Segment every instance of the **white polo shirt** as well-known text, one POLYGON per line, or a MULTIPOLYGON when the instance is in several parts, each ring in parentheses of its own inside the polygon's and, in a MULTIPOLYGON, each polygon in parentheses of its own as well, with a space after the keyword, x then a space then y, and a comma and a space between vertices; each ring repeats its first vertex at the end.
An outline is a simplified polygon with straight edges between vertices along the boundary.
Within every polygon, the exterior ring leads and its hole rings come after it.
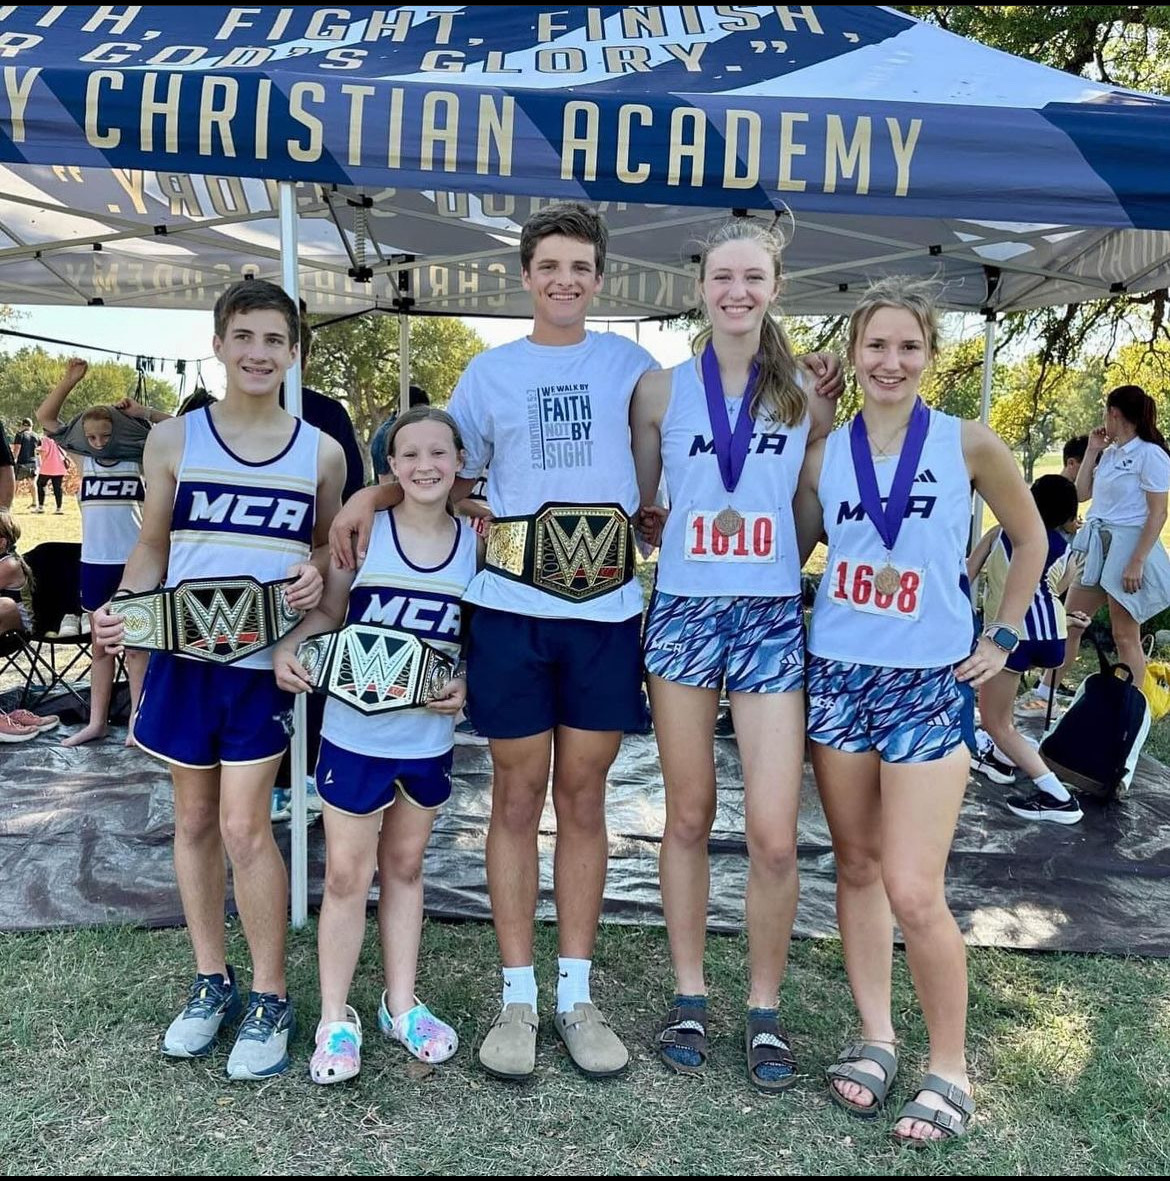
POLYGON ((1170 455, 1156 444, 1135 437, 1122 446, 1111 444, 1103 450, 1093 476, 1092 501, 1086 520, 1100 520, 1103 524, 1119 526, 1144 525, 1149 513, 1146 492, 1170 492, 1170 455))

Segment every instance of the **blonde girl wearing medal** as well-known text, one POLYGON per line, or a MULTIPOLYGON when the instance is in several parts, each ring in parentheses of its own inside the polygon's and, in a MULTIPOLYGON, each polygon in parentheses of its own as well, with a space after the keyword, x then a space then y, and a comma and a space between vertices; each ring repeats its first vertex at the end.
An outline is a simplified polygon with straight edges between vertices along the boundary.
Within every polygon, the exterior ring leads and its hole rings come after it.
POLYGON ((893 923, 897 920, 930 1039, 925 1075, 908 1089, 892 1131, 896 1140, 913 1145, 964 1134, 974 1108, 965 1057, 967 991, 964 943, 944 895, 945 868, 969 771, 969 748, 973 743, 973 690, 1004 668, 1043 570, 1048 545, 1043 524, 1009 450, 986 426, 926 409, 918 395, 920 379, 938 351, 937 318, 926 283, 891 277, 868 290, 850 320, 849 355, 865 400, 860 415, 808 450, 796 502, 802 554, 826 536, 829 556, 813 610, 809 634, 808 735, 814 770, 833 841, 837 870, 837 915, 860 1029, 827 1072, 832 1100, 857 1118, 876 1118, 885 1104, 899 1066, 890 1008, 893 923), (1012 555, 998 618, 977 638, 965 572, 973 486, 986 501, 1011 541, 1012 555))
POLYGON ((658 868, 677 991, 660 1033, 659 1054, 666 1066, 681 1073, 700 1073, 707 1057, 707 1000, 703 965, 709 886, 707 843, 716 811, 714 732, 721 687, 728 690, 743 771, 745 820, 749 860, 746 905, 750 968, 745 1037, 749 1080, 762 1091, 777 1092, 796 1080, 796 1063, 777 1009, 797 900, 796 829, 804 744, 804 632, 796 535, 791 506, 807 441, 829 432, 835 402, 809 393, 815 382, 795 356, 774 313, 781 277, 779 236, 744 218, 717 230, 701 254, 698 284, 709 327, 696 339, 696 357, 667 372, 650 371, 638 383, 632 409, 633 442, 642 504, 651 507, 664 472, 670 510, 643 509, 649 533, 665 515, 655 587, 644 634, 645 665, 666 793, 666 821, 658 868))

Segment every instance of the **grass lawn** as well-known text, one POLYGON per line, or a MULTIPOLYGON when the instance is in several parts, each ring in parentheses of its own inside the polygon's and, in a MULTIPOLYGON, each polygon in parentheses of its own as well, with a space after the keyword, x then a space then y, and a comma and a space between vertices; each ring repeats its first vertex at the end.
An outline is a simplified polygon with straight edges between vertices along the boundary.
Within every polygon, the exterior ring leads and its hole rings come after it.
MULTIPOLYGON (((828 1103, 821 1072, 855 1028, 838 942, 797 942, 782 1002, 803 1075, 782 1098, 760 1096, 747 1083, 742 1040, 745 944, 739 936, 712 936, 709 946, 713 1044, 706 1076, 687 1080, 663 1069, 652 1047, 656 1025, 669 1000, 669 955, 663 930, 605 925, 595 957, 594 992, 633 1051, 630 1070, 618 1080, 588 1081, 576 1073, 547 1021, 555 947, 552 928, 539 929, 537 955, 544 1011, 536 1076, 525 1085, 498 1083, 477 1068, 475 1052, 499 999, 495 942, 486 923, 426 923, 420 975, 420 993, 458 1028, 463 1045, 450 1064, 425 1067, 379 1035, 374 1018, 380 988, 372 922, 351 999, 365 1021, 364 1072, 352 1083, 318 1088, 306 1074, 317 1005, 314 929, 293 932, 289 948, 290 988, 302 1013, 291 1074, 263 1085, 228 1083, 225 1047, 203 1062, 169 1062, 157 1054, 157 1038, 180 1002, 191 962, 184 932, 124 928, 0 936, 0 1038, 11 1070, 0 1096, 0 1157, 5 1175, 697 1175, 1157 1175, 1170 1168, 1170 1105, 1164 1084, 1170 1049, 1170 1003, 1165 962, 982 950, 971 951, 970 1063, 979 1110, 971 1134, 963 1141, 914 1153, 889 1141, 892 1114, 872 1122, 853 1120, 828 1103)), ((896 961, 894 1007, 901 1037, 902 1072, 893 1096, 905 1101, 921 1066, 925 1038, 901 957, 896 961)), ((233 923, 229 956, 248 979, 246 947, 233 923)))

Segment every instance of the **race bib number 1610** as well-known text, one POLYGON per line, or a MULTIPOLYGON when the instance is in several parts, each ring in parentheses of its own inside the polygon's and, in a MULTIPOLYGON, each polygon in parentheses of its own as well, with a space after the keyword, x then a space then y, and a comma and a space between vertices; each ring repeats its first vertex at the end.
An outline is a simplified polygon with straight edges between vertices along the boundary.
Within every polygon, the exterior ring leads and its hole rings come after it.
POLYGON ((688 514, 684 542, 686 559, 690 561, 745 562, 756 563, 777 561, 776 514, 767 512, 745 512, 741 514, 742 521, 737 531, 729 536, 714 527, 717 511, 693 511, 688 514))

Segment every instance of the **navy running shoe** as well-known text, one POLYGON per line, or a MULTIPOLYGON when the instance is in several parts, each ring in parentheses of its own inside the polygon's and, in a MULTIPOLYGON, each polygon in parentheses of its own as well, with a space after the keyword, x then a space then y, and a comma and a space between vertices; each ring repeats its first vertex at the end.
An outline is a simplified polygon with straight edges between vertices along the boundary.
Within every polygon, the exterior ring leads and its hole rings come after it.
POLYGON ((228 1077, 234 1080, 260 1080, 282 1074, 289 1068, 290 1060, 287 1050, 289 1039, 295 1032, 295 1015, 291 999, 279 999, 274 994, 253 992, 249 994, 246 1016, 241 1023, 227 1066, 228 1077))
POLYGON ((190 988, 186 1003, 164 1034, 161 1049, 164 1055, 175 1058, 199 1058, 208 1055, 214 1049, 222 1022, 234 1020, 239 1014, 242 1007, 233 969, 229 964, 227 978, 220 974, 198 974, 190 988))

